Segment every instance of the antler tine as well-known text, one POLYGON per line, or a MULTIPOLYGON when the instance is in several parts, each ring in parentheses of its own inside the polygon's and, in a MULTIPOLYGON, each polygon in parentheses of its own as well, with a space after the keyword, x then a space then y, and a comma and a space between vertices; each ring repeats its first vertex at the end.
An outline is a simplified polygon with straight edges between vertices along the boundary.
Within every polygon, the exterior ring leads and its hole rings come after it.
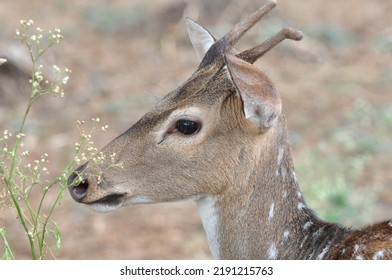
POLYGON ((258 59, 278 44, 285 39, 300 41, 303 37, 303 32, 300 31, 293 28, 282 28, 280 31, 259 45, 251 49, 243 51, 236 56, 250 63, 254 63, 258 59))
POLYGON ((237 41, 252 27, 263 17, 278 4, 276 0, 270 0, 270 1, 261 7, 261 8, 238 23, 223 37, 220 40, 226 50, 234 46, 237 41))

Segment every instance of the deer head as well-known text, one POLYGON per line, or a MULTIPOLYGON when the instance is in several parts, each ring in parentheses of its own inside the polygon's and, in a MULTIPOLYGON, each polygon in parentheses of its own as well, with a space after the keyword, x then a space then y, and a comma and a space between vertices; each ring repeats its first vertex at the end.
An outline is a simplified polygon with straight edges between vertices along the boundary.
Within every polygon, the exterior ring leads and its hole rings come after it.
POLYGON ((101 151, 108 159, 111 155, 111 161, 94 164, 88 162, 77 169, 69 179, 71 196, 78 202, 84 203, 99 211, 109 211, 125 205, 137 203, 151 203, 189 199, 195 199, 224 192, 227 187, 237 180, 240 172, 246 172, 245 159, 252 159, 259 156, 261 146, 269 146, 268 135, 277 123, 282 121, 281 100, 278 91, 267 76, 251 64, 285 38, 297 40, 302 39, 302 33, 293 29, 284 28, 269 40, 252 49, 239 53, 232 47, 242 36, 249 29, 276 5, 276 1, 271 1, 236 25, 218 41, 203 27, 191 19, 187 19, 187 25, 191 41, 201 62, 197 70, 183 85, 171 92, 149 112, 124 133, 112 141, 101 151), (108 168, 112 163, 121 163, 121 168, 108 168), (75 179, 81 176, 83 178, 75 186, 75 179))

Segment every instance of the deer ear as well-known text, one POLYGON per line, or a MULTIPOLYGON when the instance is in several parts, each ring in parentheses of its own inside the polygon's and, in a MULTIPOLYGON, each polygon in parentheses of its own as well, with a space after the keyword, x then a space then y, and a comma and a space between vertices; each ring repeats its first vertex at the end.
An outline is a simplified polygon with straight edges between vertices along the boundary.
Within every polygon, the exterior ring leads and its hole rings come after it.
POLYGON ((229 73, 230 77, 233 82, 238 93, 242 99, 245 118, 254 124, 260 129, 268 129, 274 124, 281 111, 281 100, 277 90, 269 79, 264 73, 254 66, 230 53, 225 53, 225 60, 229 73))
POLYGON ((188 32, 191 42, 196 52, 197 57, 201 61, 209 49, 215 42, 216 41, 214 37, 209 33, 210 32, 200 25, 195 21, 189 18, 186 19, 186 20, 188 32))

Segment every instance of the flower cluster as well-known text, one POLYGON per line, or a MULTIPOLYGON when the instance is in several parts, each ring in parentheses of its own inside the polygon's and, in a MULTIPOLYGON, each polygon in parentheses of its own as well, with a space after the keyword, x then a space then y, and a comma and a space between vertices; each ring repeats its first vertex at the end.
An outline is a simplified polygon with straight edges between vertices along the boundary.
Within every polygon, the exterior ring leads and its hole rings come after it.
POLYGON ((20 20, 20 28, 16 30, 16 37, 21 40, 23 44, 27 46, 33 65, 33 74, 30 82, 32 85, 32 90, 31 94, 35 98, 45 94, 48 94, 59 97, 64 97, 64 92, 63 88, 68 82, 71 71, 67 68, 62 69, 56 65, 53 65, 51 73, 46 73, 49 77, 45 79, 43 65, 38 63, 43 54, 51 47, 55 44, 58 44, 63 37, 59 28, 52 29, 46 32, 42 28, 38 27, 34 29, 33 27, 34 23, 32 20, 20 20))
POLYGON ((34 44, 38 46, 44 40, 48 42, 50 46, 54 44, 58 44, 63 37, 59 28, 56 28, 47 32, 45 32, 42 28, 38 27, 36 28, 34 34, 32 31, 34 24, 34 20, 20 20, 20 28, 16 30, 15 34, 17 38, 21 39, 23 43, 33 46, 34 44))

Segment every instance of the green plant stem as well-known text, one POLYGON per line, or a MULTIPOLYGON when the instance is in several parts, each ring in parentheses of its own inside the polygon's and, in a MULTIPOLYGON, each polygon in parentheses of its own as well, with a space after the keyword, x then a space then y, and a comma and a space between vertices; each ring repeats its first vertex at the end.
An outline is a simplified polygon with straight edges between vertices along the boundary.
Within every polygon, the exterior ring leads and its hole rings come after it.
POLYGON ((14 194, 12 186, 12 182, 8 180, 5 180, 6 185, 8 190, 13 204, 17 212, 18 218, 19 218, 23 228, 28 238, 29 243, 31 250, 32 257, 35 261, 36 258, 36 255, 34 242, 33 238, 30 233, 29 235, 29 230, 27 226, 26 222, 24 218, 23 212, 14 194))
POLYGON ((12 252, 10 245, 7 240, 6 235, 6 231, 4 229, 0 228, 0 235, 2 238, 4 243, 5 251, 4 256, 3 254, 3 259, 10 259, 14 260, 15 258, 12 252))
MULTIPOLYGON (((41 233, 41 235, 39 247, 40 251, 40 255, 42 255, 42 251, 44 243, 44 238, 46 230, 47 225, 49 221, 49 220, 53 213, 55 208, 60 201, 62 197, 65 187, 61 187, 61 191, 60 192, 57 196, 55 201, 52 205, 44 221, 43 225, 43 229, 41 233)), ((55 184, 59 184, 57 183, 59 182, 55 183, 55 184)), ((54 184, 53 185, 50 186, 53 186, 54 184)), ((48 189, 49 191, 49 188, 48 189)))
POLYGON ((33 61, 32 80, 33 78, 32 85, 32 95, 31 95, 23 117, 22 122, 19 128, 18 132, 19 138, 18 136, 12 150, 11 165, 8 173, 8 177, 5 181, 8 190, 13 204, 17 212, 18 217, 27 236, 30 246, 32 257, 34 259, 36 259, 36 255, 33 234, 29 234, 29 229, 26 222, 21 208, 14 193, 12 179, 14 175, 17 154, 22 140, 22 134, 24 130, 26 121, 32 105, 35 100, 34 97, 34 87, 33 85, 34 81, 35 61, 33 61))
MULTIPOLYGON (((20 146, 22 140, 20 136, 19 138, 17 138, 12 151, 11 165, 8 176, 8 178, 10 181, 12 177, 13 178, 15 167, 15 161, 17 154, 17 152, 20 146)), ((22 132, 23 133, 26 121, 32 105, 35 100, 33 94, 30 98, 23 117, 22 122, 19 128, 18 132, 19 136, 22 132)))

